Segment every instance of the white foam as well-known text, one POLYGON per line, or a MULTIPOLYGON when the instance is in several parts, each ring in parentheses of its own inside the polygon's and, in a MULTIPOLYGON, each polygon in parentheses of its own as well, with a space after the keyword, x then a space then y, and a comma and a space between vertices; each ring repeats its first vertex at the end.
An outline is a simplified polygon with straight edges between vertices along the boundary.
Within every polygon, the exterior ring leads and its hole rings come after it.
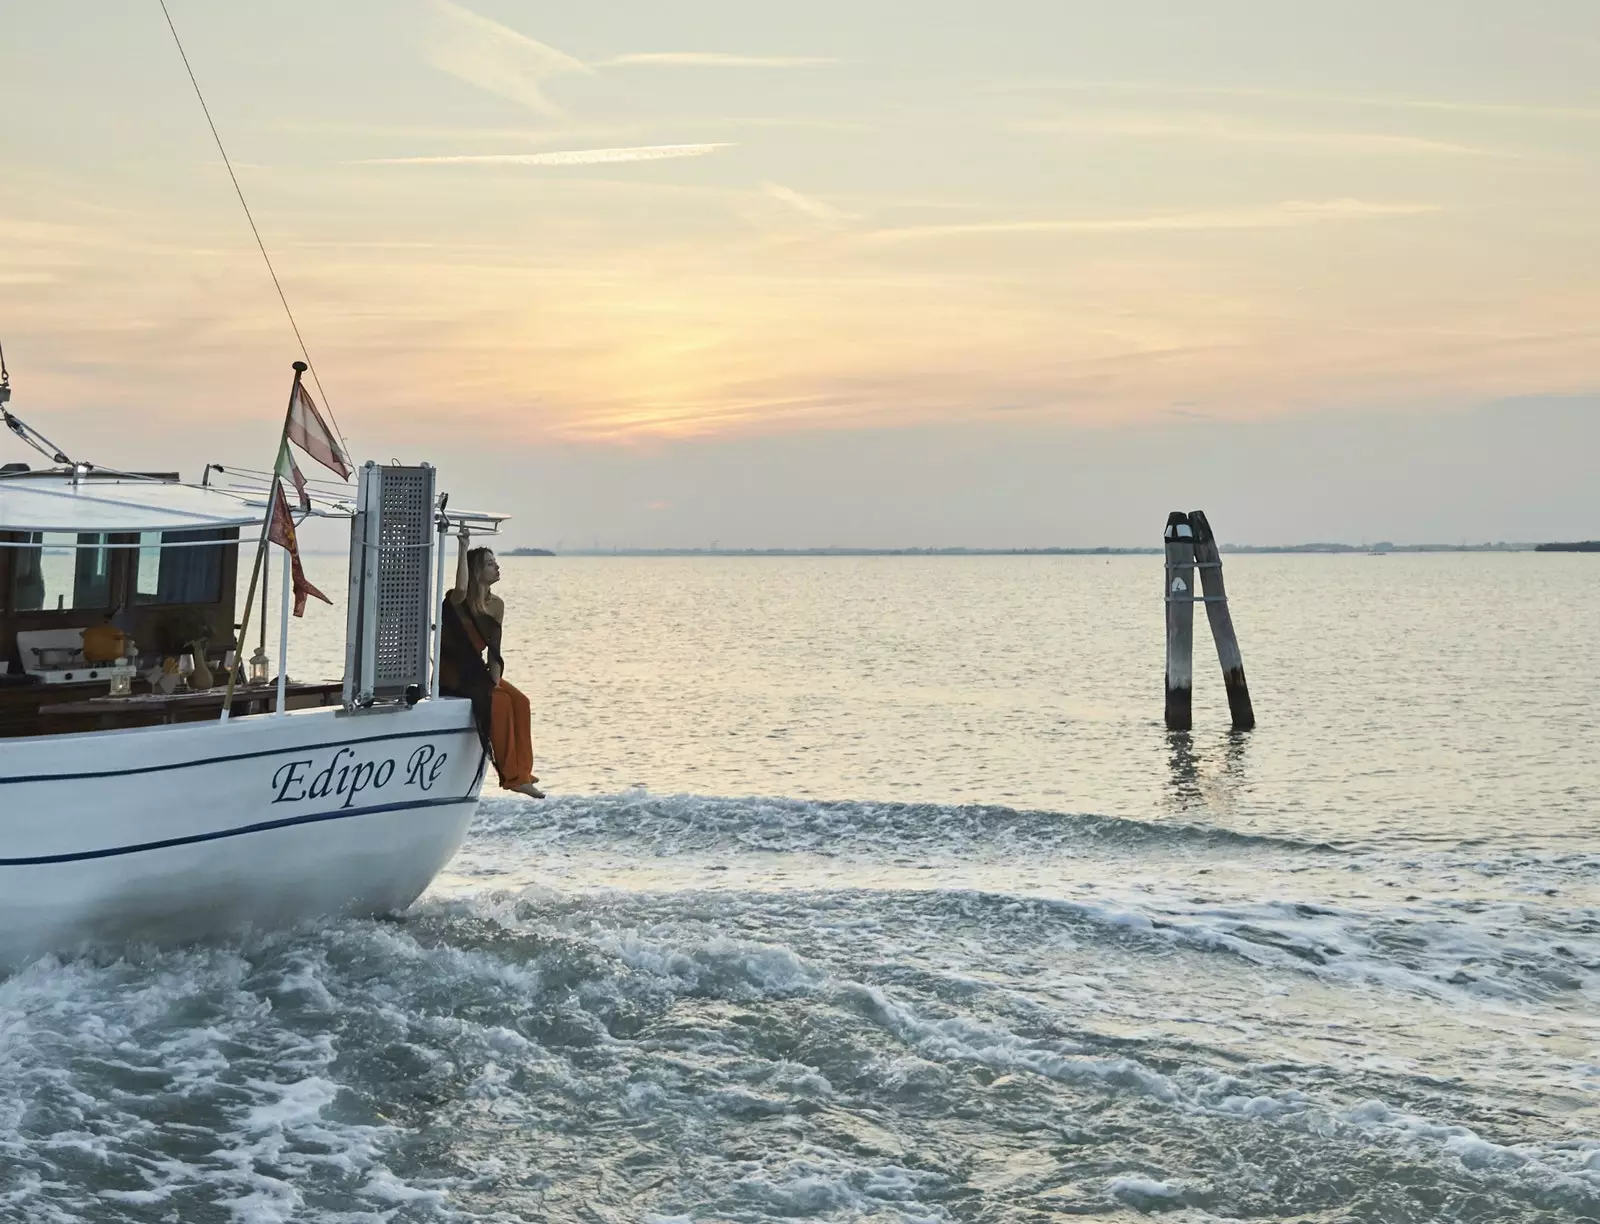
MULTIPOLYGON (((488 861, 540 863, 588 892, 607 877, 645 888, 745 887, 836 890, 843 878, 869 880, 873 886, 986 894, 1002 905, 1011 891, 1024 918, 1042 903, 1115 935, 1160 940, 1182 948, 1223 953, 1277 973, 1397 989, 1437 999, 1511 1003, 1572 996, 1600 1013, 1600 906, 1583 903, 1593 892, 1592 862, 1525 855, 1493 865, 1495 894, 1482 901, 1460 879, 1491 868, 1468 853, 1439 852, 1398 863, 1379 854, 1324 851, 1192 826, 1002 808, 634 794, 563 799, 531 821, 525 804, 496 808, 466 849, 488 861), (1143 860, 1133 875, 1116 856, 1123 846, 1180 848, 1183 852, 1143 860), (1295 895, 1311 881, 1314 872, 1324 894, 1295 895), (775 854, 794 861, 781 867, 768 860, 775 854), (1361 902, 1341 893, 1370 892, 1361 902)), ((847 920, 868 933, 871 917, 856 914, 847 920)))
POLYGON ((1107 1191, 1114 1196, 1129 1201, 1135 1205, 1140 1205, 1146 1200, 1176 1200, 1184 1195, 1184 1187, 1180 1184, 1138 1176, 1120 1176, 1111 1179, 1107 1184, 1107 1191))
POLYGON ((709 984, 759 998, 813 989, 818 979, 817 971, 806 965, 792 950, 780 946, 720 937, 689 946, 678 945, 637 930, 627 930, 617 934, 597 933, 597 945, 612 953, 634 969, 676 981, 683 989, 699 989, 709 984))
MULTIPOLYGON (((93 1196, 103 1203, 146 1208, 181 1202, 186 1213, 205 1203, 225 1210, 236 1224, 274 1224, 299 1218, 306 1207, 302 1185, 357 1177, 357 1194, 393 1203, 408 1194, 406 1183, 384 1165, 380 1148, 391 1128, 337 1120, 332 1113, 344 1089, 330 1071, 341 1053, 333 1033, 298 1034, 274 1009, 267 978, 252 984, 255 967, 238 949, 219 947, 150 954, 140 961, 42 961, 0 982, 0 1148, 0 1203, 11 1202, 30 1219, 76 1218, 61 1183, 76 1180, 63 1161, 68 1154, 107 1170, 93 1196), (31 1137, 24 1128, 31 1102, 69 1103, 83 1124, 31 1137), (86 1091, 85 1067, 150 1083, 137 1115, 124 1108, 119 1090, 86 1091), (216 1145, 199 1157, 181 1160, 162 1154, 165 1146, 206 1137, 216 1145), (228 1119, 219 1130, 203 1129, 180 1119, 196 1105, 228 1119), (150 1112, 165 1099, 173 1108, 150 1112), (102 1184, 130 1179, 143 1185, 102 1184)), ((314 1008, 338 1009, 321 956, 308 951, 271 979, 282 993, 314 1008)), ((252 954, 269 959, 288 936, 268 939, 252 954)), ((342 1218, 377 1220, 380 1216, 357 1209, 342 1218)), ((419 1188, 413 1197, 434 1201, 440 1192, 419 1188)))
MULTIPOLYGON (((1275 1131, 1337 1139, 1344 1152, 1383 1149, 1495 1187, 1600 1197, 1600 1142, 1530 1142, 1457 1124, 1444 1094, 1436 1118, 1383 1093, 1384 1068, 1404 1061, 1351 1039, 1348 1062, 1304 1063, 1303 1092, 1290 1071, 1251 1061, 1243 1041, 1218 1058, 1217 1016, 1234 1003, 1200 998, 1216 981, 1247 984, 1252 1042, 1271 1050, 1273 1009, 1287 983, 1313 982, 1315 999, 1384 1000, 1399 1012, 1437 1000, 1480 1019, 1548 1015, 1535 991, 1509 1000, 1437 979, 1447 959, 1498 947, 1532 959, 1545 953, 1513 909, 1466 912, 1411 903, 1327 906, 1185 896, 1157 881, 1106 880, 1087 901, 946 888, 631 893, 540 889, 426 906, 406 924, 336 924, 320 932, 105 965, 74 961, 0 982, 0 1211, 83 1211, 59 1175, 68 1159, 100 1161, 117 1176, 104 1202, 171 1212, 220 1205, 240 1224, 305 1218, 335 1188, 349 1205, 340 1223, 470 1212, 548 1174, 533 1161, 565 1101, 596 1113, 595 1145, 614 1155, 635 1134, 644 1156, 662 1157, 649 1136, 684 1125, 709 1138, 746 1129, 796 1137, 744 1166, 707 1153, 692 1170, 702 1200, 661 1200, 672 1213, 736 1192, 752 1219, 793 1211, 937 1220, 945 1184, 915 1163, 916 1132, 894 1114, 900 1097, 944 1108, 977 1092, 1005 1125, 1008 1101, 1135 1100, 1153 1145, 1168 1121, 1191 1133, 1222 1121, 1271 1140, 1275 1131), (533 1156, 513 1144, 468 1152, 448 1175, 402 1168, 395 1159, 416 1122, 374 1118, 350 1058, 390 1047, 421 1069, 441 1130, 456 1118, 471 1137, 525 1135, 533 1156), (166 1119, 136 1115, 77 1069, 87 1062, 117 1075, 156 1075, 175 1106, 166 1119), (774 1020, 818 1047, 843 1050, 838 1072, 801 1046, 758 1052, 752 1034, 774 1020), (223 1118, 200 1156, 167 1158, 193 1105, 223 1118), (26 1103, 44 1096, 82 1113, 44 1139, 26 1127, 26 1103), (1398 953, 1379 938, 1400 929, 1417 935, 1398 953), (1198 1040, 1162 1040, 1185 1017, 1198 1040)), ((1109 1201, 1181 1213, 1201 1182, 1136 1166, 1118 1178, 1088 1183, 1109 1201)), ((562 1157, 587 1175, 589 1156, 567 1147, 562 1157)), ((1568 947, 1583 951, 1581 921, 1574 921, 1568 947)))
POLYGON ((410 1185, 398 1178, 386 1168, 379 1168, 372 1173, 361 1189, 361 1194, 384 1202, 396 1204, 424 1203, 436 1205, 445 1203, 449 1196, 445 1191, 433 1188, 422 1188, 410 1185))

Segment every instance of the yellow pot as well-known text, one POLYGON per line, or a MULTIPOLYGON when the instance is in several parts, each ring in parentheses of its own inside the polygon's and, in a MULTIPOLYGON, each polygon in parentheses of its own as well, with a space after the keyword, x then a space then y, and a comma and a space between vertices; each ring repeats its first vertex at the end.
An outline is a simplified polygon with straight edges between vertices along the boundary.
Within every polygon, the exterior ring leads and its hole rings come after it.
POLYGON ((127 637, 124 631, 109 623, 105 623, 84 629, 82 636, 84 660, 90 664, 108 664, 122 656, 126 647, 127 637))

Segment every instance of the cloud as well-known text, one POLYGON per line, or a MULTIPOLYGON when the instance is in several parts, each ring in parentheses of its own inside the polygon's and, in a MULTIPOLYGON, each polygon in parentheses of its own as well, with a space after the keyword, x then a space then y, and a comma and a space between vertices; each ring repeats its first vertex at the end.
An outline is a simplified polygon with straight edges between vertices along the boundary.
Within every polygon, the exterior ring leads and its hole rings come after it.
POLYGON ((1014 129, 1034 133, 1185 140, 1284 146, 1303 150, 1366 153, 1431 154, 1462 156, 1496 156, 1493 151, 1455 143, 1401 134, 1327 131, 1280 128, 1244 123, 1225 116, 1145 116, 1087 114, 1056 119, 1019 122, 1014 129))
POLYGON ((654 52, 623 54, 595 62, 593 67, 656 66, 785 68, 829 65, 839 63, 837 59, 829 57, 744 55, 714 52, 654 52))
POLYGON ((563 122, 546 126, 520 125, 481 126, 445 123, 391 123, 345 122, 318 118, 312 121, 274 120, 262 123, 262 128, 277 132, 326 136, 348 136, 394 140, 443 140, 516 142, 530 144, 547 144, 561 141, 607 139, 637 135, 644 124, 583 124, 563 122))
POLYGON ((804 129, 839 132, 868 132, 877 130, 873 124, 861 121, 812 115, 808 116, 727 116, 705 121, 732 127, 749 127, 779 129, 804 129))
POLYGON ((471 165, 582 166, 638 162, 703 156, 735 145, 729 142, 550 151, 534 153, 424 156, 366 159, 353 164, 378 165, 471 165))
POLYGON ((831 223, 837 223, 856 219, 854 215, 845 212, 819 199, 805 195, 781 184, 767 182, 762 184, 763 191, 769 196, 816 220, 831 223))
POLYGON ((426 48, 427 59, 435 67, 480 88, 518 102, 544 114, 557 117, 561 112, 542 90, 543 81, 561 75, 593 71, 581 61, 448 0, 431 0, 431 7, 439 17, 426 48))
POLYGON ((430 65, 479 88, 520 103, 548 117, 562 117, 562 112, 545 91, 546 82, 561 75, 593 74, 596 68, 642 66, 748 68, 792 68, 834 64, 840 61, 830 57, 752 55, 698 51, 628 53, 588 63, 449 0, 427 0, 434 15, 423 52, 430 65))
POLYGON ((1181 92, 1207 94, 1222 97, 1234 97, 1380 108, 1408 109, 1500 115, 1517 117, 1600 121, 1600 108, 1551 106, 1537 104, 1484 102, 1377 95, 1355 95, 1259 87, 1185 87, 1181 92))
POLYGON ((1231 98, 1381 109, 1418 110, 1560 120, 1600 121, 1600 108, 1560 106, 1529 103, 1472 101, 1410 97, 1402 95, 1365 95, 1259 86, 1195 85, 1146 82, 1101 81, 1097 82, 1005 82, 986 87, 987 92, 1065 91, 1139 93, 1171 96, 1231 98))
POLYGON ((1439 207, 1431 204, 1370 202, 1351 198, 1325 201, 1291 201, 1272 206, 1211 212, 1198 212, 1119 218, 1040 220, 1014 220, 902 227, 877 230, 864 236, 868 241, 886 243, 1005 234, 1195 232, 1203 231, 1280 229, 1333 222, 1420 216, 1441 212, 1439 207))

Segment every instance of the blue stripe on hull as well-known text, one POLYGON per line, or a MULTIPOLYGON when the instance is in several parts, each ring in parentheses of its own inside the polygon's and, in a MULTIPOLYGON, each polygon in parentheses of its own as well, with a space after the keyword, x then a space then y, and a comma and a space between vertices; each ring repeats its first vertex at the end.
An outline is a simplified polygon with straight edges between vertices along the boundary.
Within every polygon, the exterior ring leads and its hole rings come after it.
POLYGON ((346 810, 338 810, 290 817, 234 828, 119 847, 60 854, 20 858, 0 858, 0 868, 56 864, 101 859, 218 840, 300 825, 415 809, 478 802, 471 792, 464 796, 438 797, 346 810))

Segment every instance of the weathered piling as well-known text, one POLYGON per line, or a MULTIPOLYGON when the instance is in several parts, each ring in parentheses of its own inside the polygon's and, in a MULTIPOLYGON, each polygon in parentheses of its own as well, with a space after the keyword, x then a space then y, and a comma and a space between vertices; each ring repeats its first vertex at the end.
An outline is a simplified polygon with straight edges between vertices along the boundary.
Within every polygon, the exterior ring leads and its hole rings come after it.
POLYGON ((1187 518, 1194 535, 1194 553, 1209 622, 1223 674, 1234 730, 1252 730, 1256 724, 1239 647, 1227 600, 1221 558, 1215 538, 1203 511, 1190 511, 1187 518))
POLYGON ((1166 669, 1165 688, 1165 720, 1168 731, 1189 731, 1192 725, 1192 689, 1194 604, 1193 599, 1195 554, 1193 530, 1186 514, 1174 511, 1169 517, 1164 535, 1165 546, 1166 669))

